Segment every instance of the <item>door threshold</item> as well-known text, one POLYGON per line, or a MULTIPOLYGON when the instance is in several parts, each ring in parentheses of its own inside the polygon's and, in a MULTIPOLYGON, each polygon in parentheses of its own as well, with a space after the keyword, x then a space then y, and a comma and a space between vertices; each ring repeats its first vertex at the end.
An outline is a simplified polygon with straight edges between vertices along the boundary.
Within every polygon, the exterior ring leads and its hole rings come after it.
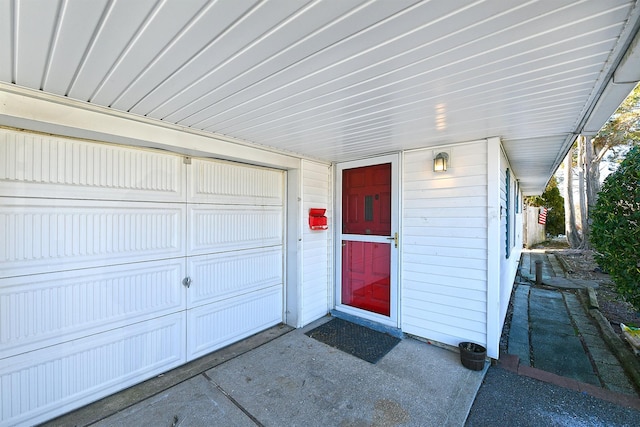
POLYGON ((404 338, 404 334, 401 329, 396 328, 373 321, 366 319, 350 314, 339 311, 334 309, 330 311, 331 316, 337 318, 351 322, 368 328, 382 333, 385 333, 391 336, 402 339, 404 338))

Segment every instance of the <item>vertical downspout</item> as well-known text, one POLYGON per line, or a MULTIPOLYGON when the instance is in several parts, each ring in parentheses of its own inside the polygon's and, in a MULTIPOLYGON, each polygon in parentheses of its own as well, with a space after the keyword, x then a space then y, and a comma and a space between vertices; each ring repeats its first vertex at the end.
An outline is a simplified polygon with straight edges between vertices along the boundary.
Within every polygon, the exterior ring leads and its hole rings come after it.
POLYGON ((499 344, 501 332, 500 327, 500 262, 501 252, 500 247, 502 240, 500 234, 500 166, 501 143, 498 137, 487 139, 487 280, 486 332, 487 340, 486 347, 488 356, 495 359, 499 358, 499 344))

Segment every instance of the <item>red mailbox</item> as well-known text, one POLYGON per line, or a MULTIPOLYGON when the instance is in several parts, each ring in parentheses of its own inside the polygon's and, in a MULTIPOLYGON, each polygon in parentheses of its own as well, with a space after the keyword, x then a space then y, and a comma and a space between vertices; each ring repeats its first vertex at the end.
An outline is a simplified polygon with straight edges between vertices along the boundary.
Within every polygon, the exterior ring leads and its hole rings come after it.
POLYGON ((325 215, 326 209, 318 208, 311 208, 309 212, 309 223, 310 229, 315 230, 324 230, 328 229, 327 218, 325 215))

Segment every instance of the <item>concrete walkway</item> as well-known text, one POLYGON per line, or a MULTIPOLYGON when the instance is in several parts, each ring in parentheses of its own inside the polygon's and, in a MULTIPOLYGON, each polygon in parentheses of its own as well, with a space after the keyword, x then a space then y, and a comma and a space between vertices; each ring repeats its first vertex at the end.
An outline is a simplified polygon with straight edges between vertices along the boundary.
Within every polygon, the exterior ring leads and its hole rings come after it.
POLYGON ((517 357, 520 365, 534 368, 582 383, 592 385, 616 393, 627 395, 637 399, 638 395, 634 386, 628 377, 623 367, 603 338, 597 324, 587 311, 583 302, 588 299, 586 289, 592 287, 593 283, 565 278, 560 264, 555 256, 550 256, 540 251, 524 251, 520 271, 523 281, 517 283, 513 298, 513 313, 508 340, 508 353, 517 357), (526 283, 535 283, 535 261, 542 261, 542 287, 536 287, 526 283))
POLYGON ((382 426, 463 426, 489 365, 482 371, 472 371, 463 367, 457 352, 406 337, 376 364, 369 363, 306 336, 304 332, 329 319, 325 318, 302 329, 292 330, 288 327, 274 328, 214 353, 187 365, 50 422, 48 426, 120 426, 124 425, 149 426, 342 426, 347 427, 382 426))

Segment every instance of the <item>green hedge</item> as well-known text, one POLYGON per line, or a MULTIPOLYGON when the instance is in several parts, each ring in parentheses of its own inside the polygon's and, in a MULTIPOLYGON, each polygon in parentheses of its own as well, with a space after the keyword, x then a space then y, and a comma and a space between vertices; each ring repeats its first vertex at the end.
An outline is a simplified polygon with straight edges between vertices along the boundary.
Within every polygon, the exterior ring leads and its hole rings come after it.
POLYGON ((591 240, 593 246, 597 251, 596 257, 598 262, 611 276, 619 293, 638 310, 640 310, 640 146, 636 146, 629 152, 617 171, 612 174, 605 180, 596 205, 592 213, 591 240))

